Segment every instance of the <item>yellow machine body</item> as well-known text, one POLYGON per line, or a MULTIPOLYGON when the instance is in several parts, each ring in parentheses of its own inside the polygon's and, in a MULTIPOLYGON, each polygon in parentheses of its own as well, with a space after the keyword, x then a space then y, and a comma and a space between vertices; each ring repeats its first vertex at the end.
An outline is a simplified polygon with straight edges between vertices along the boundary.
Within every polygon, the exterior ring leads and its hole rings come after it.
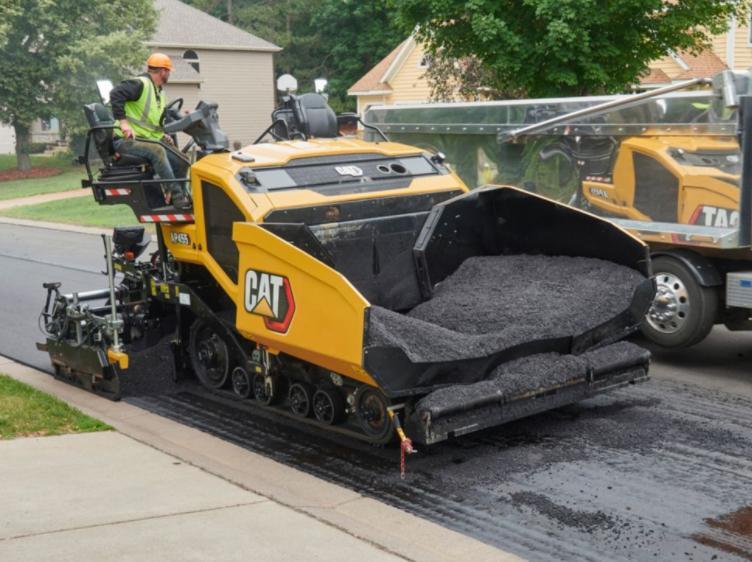
POLYGON ((583 178, 583 197, 596 212, 616 217, 642 221, 669 222, 726 228, 738 226, 739 214, 739 144, 727 137, 650 136, 647 132, 645 136, 628 137, 619 144, 611 176, 587 176, 583 178))
POLYGON ((193 166, 191 172, 195 222, 190 224, 163 223, 161 227, 167 247, 177 261, 204 266, 236 306, 236 330, 244 337, 264 347, 273 354, 282 352, 369 385, 377 385, 363 367, 363 337, 368 301, 343 274, 260 226, 271 212, 325 206, 336 212, 338 205, 360 201, 446 193, 447 197, 469 191, 454 173, 413 178, 407 187, 361 192, 355 189, 345 193, 327 194, 305 187, 272 191, 250 191, 237 178, 242 169, 255 170, 288 165, 297 158, 345 157, 349 155, 374 155, 395 158, 422 154, 416 148, 391 142, 373 143, 350 138, 287 141, 252 145, 234 153, 222 153, 206 156, 193 166), (230 243, 237 244, 239 271, 228 273, 209 252, 204 208, 205 190, 221 190, 242 218, 220 234, 230 243), (281 298, 290 316, 284 329, 268 328, 287 319, 274 317, 281 298))

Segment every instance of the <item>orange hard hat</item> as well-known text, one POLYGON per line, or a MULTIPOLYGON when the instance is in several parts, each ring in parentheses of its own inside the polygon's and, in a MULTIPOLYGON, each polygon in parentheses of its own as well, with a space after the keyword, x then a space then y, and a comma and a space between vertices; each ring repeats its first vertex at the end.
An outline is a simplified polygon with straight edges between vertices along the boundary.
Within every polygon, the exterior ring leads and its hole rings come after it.
POLYGON ((163 68, 172 71, 173 67, 170 57, 162 53, 152 53, 147 60, 147 66, 153 68, 163 68))

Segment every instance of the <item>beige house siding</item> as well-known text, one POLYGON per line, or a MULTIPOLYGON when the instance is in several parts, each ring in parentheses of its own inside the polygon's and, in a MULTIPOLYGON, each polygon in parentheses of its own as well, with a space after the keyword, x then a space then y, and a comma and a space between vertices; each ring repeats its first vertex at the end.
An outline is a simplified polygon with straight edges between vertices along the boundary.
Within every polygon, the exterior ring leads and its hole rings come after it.
POLYGON ((738 25, 735 31, 734 42, 734 69, 740 70, 747 69, 752 65, 752 47, 750 44, 750 30, 749 21, 745 21, 743 25, 738 25))
MULTIPOLYGON (((192 109, 199 100, 217 102, 221 128, 228 136, 231 146, 236 141, 244 145, 251 143, 270 123, 270 116, 274 106, 274 75, 272 54, 267 52, 233 51, 226 50, 192 49, 199 56, 199 84, 179 83, 167 85, 168 98, 185 97, 184 107, 192 109)), ((160 49, 172 57, 182 57, 185 50, 171 49, 160 49)))
POLYGON ((711 50, 725 63, 723 64, 728 64, 728 55, 727 43, 728 33, 724 33, 713 37, 711 41, 711 50))
MULTIPOLYGON (((200 83, 169 83, 165 88, 168 104, 178 98, 183 98, 183 109, 191 110, 195 108, 198 102, 202 99, 200 83)), ((190 138, 186 133, 178 133, 178 143, 181 148, 189 142, 190 138)))
POLYGON ((168 103, 169 103, 178 98, 183 98, 183 109, 187 109, 191 110, 195 107, 202 97, 201 93, 200 84, 190 84, 180 83, 178 84, 169 84, 165 87, 168 103))
POLYGON ((0 124, 0 154, 10 154, 15 152, 15 135, 14 130, 11 126, 0 124))
MULTIPOLYGON (((746 70, 752 67, 752 44, 750 44, 750 29, 749 20, 742 22, 735 22, 733 29, 728 32, 717 35, 712 38, 710 50, 725 64, 735 70, 746 70), (728 57, 731 50, 732 56, 728 57), (731 32, 732 37, 728 37, 731 32)), ((662 70, 672 78, 684 71, 671 57, 667 56, 650 64, 651 68, 662 70)))
POLYGON ((389 83, 392 88, 392 103, 400 103, 426 101, 430 98, 431 91, 425 76, 426 68, 420 67, 419 64, 424 54, 423 50, 420 45, 416 45, 406 59, 395 75, 389 83))
POLYGON ((358 96, 357 103, 357 113, 362 116, 369 106, 376 105, 385 105, 392 104, 392 99, 391 94, 386 94, 382 95, 364 95, 358 96))
POLYGON ((670 56, 666 56, 650 64, 650 67, 657 70, 661 70, 666 73, 670 77, 675 76, 681 73, 685 70, 674 58, 670 56))
POLYGON ((232 143, 238 141, 245 145, 251 143, 269 125, 275 101, 273 58, 270 53, 258 52, 201 51, 201 75, 205 81, 202 85, 202 94, 205 98, 219 103, 220 124, 232 143))

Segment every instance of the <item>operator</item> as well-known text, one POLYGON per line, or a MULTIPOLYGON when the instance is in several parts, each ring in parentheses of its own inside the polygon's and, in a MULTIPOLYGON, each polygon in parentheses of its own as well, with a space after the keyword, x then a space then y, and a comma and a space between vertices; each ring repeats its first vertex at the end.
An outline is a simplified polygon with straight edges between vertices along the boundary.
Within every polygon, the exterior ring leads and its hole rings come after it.
MULTIPOLYGON (((166 149, 158 143, 145 141, 161 141, 173 145, 172 138, 164 133, 162 122, 165 105, 165 95, 162 88, 168 81, 173 68, 171 60, 166 54, 154 53, 147 58, 147 72, 132 79, 124 80, 109 93, 113 116, 120 126, 115 128, 113 146, 118 153, 127 154, 146 159, 161 179, 168 180, 186 176, 189 165, 172 151, 166 149)), ((165 188, 169 194, 168 202, 180 210, 189 210, 192 205, 190 197, 181 187, 179 182, 166 182, 165 188)))

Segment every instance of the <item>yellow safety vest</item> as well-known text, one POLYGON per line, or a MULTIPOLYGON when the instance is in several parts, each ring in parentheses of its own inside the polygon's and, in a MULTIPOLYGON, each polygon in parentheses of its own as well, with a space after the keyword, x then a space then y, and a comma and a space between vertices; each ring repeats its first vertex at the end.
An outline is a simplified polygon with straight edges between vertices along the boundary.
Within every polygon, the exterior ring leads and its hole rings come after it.
MULTIPOLYGON (((157 93, 157 89, 150 78, 141 76, 137 78, 143 82, 142 92, 138 100, 126 102, 124 106, 126 117, 136 137, 158 140, 165 136, 160 122, 165 104, 165 97, 164 92, 157 93)), ((118 126, 114 131, 116 136, 123 137, 122 132, 118 126)))

